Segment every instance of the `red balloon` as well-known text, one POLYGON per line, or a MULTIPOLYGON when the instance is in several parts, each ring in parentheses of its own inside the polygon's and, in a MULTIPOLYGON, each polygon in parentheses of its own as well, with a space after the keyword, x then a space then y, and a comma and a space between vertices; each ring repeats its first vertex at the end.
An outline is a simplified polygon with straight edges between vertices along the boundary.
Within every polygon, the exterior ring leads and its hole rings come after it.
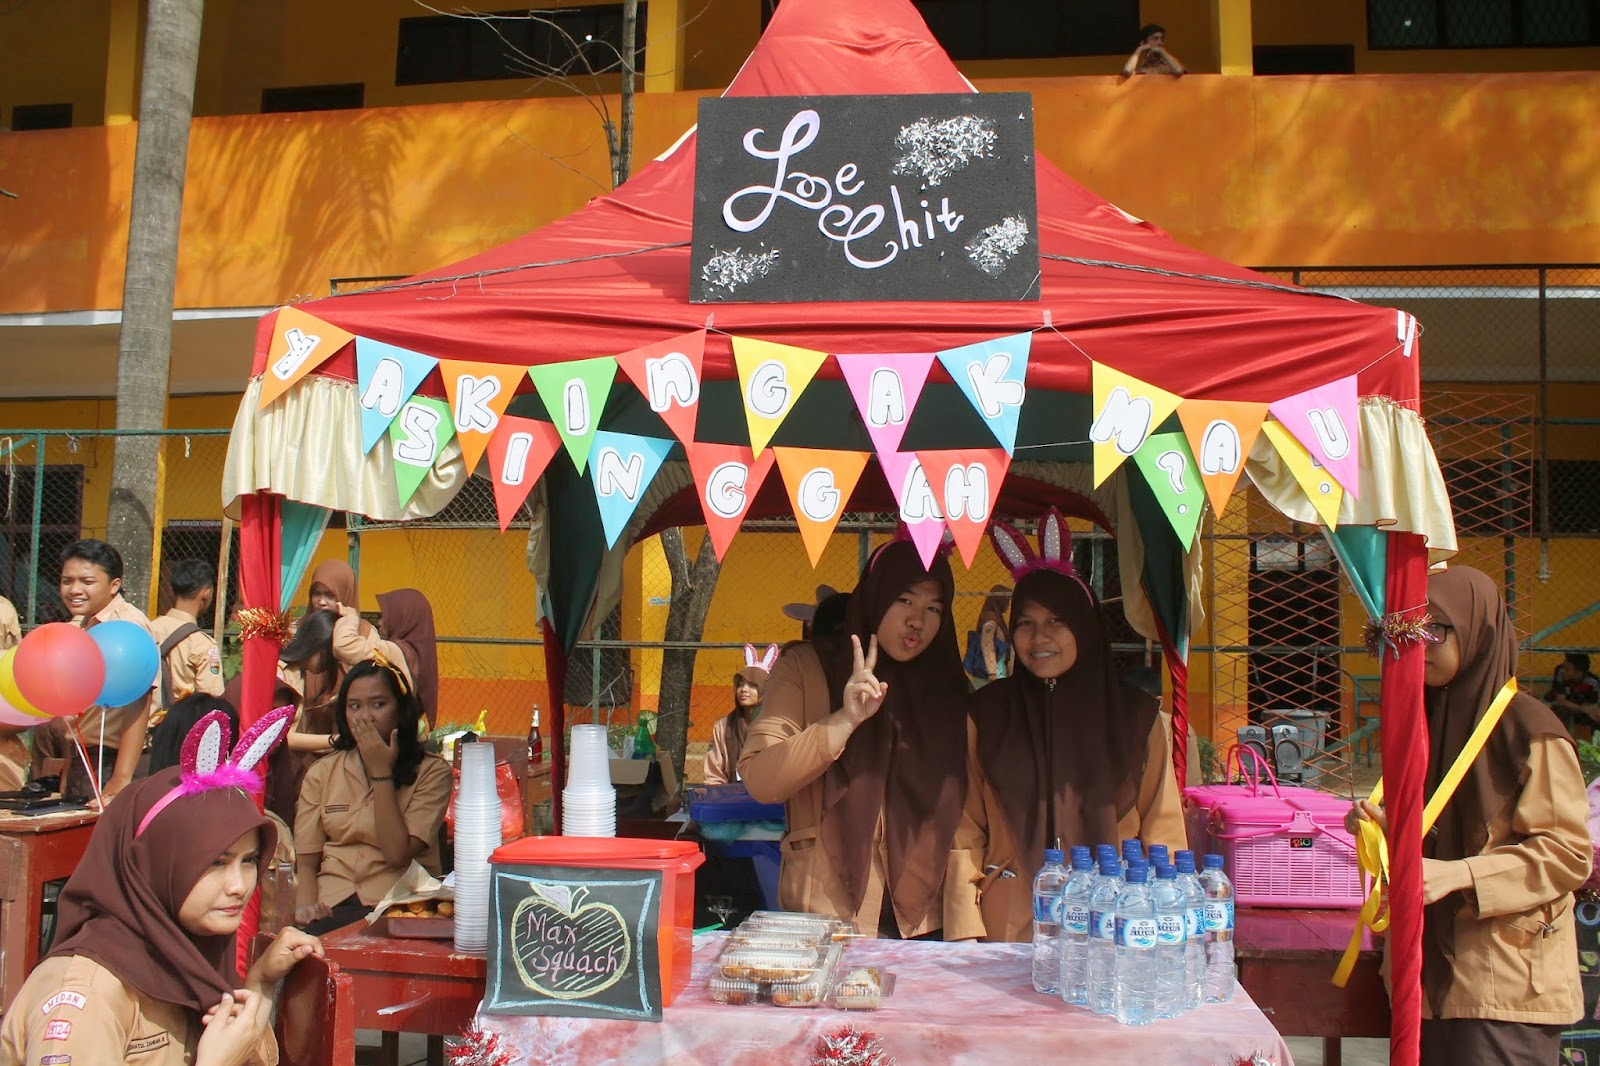
POLYGON ((15 680, 19 691, 33 707, 50 715, 59 717, 79 714, 92 705, 104 686, 105 664, 97 644, 85 630, 67 623, 49 623, 31 631, 17 648, 14 661, 15 680))

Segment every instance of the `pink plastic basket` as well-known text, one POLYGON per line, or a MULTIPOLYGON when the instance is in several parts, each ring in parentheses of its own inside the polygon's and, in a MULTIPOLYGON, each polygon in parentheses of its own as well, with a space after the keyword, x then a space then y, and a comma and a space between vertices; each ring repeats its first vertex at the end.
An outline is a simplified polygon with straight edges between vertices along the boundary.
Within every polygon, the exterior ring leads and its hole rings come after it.
POLYGON ((1349 802, 1312 789, 1278 785, 1271 771, 1253 750, 1236 746, 1230 749, 1225 770, 1237 762, 1244 774, 1244 752, 1249 750, 1255 768, 1249 784, 1200 786, 1184 790, 1186 828, 1192 849, 1224 854, 1238 905, 1295 908, 1359 908, 1365 899, 1353 837, 1343 828, 1349 802), (1264 770, 1271 791, 1263 791, 1261 777, 1264 770))

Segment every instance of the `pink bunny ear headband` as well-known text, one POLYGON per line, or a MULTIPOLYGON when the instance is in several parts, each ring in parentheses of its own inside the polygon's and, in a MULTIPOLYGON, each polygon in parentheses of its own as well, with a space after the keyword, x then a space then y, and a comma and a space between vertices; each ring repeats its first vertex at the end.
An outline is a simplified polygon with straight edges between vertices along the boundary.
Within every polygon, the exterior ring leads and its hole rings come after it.
POLYGON ((775 643, 769 645, 764 654, 758 657, 755 647, 747 642, 744 646, 744 667, 749 668, 753 667, 762 669, 769 673, 776 661, 780 651, 779 646, 775 643))
POLYGON ((226 759, 231 733, 226 715, 216 709, 202 717, 189 731, 180 754, 181 782, 154 804, 139 823, 135 836, 141 835, 159 813, 180 797, 219 789, 237 788, 256 795, 263 791, 264 782, 256 767, 262 764, 287 734, 295 708, 286 705, 270 712, 245 731, 226 759))
POLYGON ((1088 587, 1074 570, 1071 555, 1071 532, 1064 518, 1058 510, 1052 507, 1039 524, 1039 548, 1036 552, 1021 532, 1003 521, 995 520, 990 527, 989 535, 997 554, 1010 572, 1014 580, 1019 580, 1030 573, 1041 570, 1050 570, 1071 578, 1087 589, 1088 587))

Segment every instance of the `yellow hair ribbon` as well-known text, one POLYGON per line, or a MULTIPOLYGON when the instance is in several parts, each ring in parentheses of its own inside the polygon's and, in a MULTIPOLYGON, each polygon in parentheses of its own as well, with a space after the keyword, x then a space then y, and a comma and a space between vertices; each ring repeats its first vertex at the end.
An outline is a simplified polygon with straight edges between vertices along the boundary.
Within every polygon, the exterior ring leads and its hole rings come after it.
POLYGON ((411 695, 411 689, 410 684, 404 672, 379 651, 374 649, 369 658, 372 663, 392 673, 396 680, 402 695, 411 695))

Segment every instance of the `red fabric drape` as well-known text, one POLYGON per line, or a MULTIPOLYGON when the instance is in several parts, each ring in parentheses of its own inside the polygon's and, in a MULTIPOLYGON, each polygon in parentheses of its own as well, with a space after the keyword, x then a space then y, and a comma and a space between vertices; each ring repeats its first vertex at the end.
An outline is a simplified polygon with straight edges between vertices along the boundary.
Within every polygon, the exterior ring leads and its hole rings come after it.
POLYGON ((1171 708, 1172 728, 1172 756, 1177 784, 1181 790, 1187 778, 1188 697, 1187 684, 1187 663, 1177 653, 1170 640, 1163 635, 1163 651, 1172 681, 1172 704, 1171 708))
MULTIPOLYGON (((241 498, 239 574, 239 603, 242 608, 260 607, 275 611, 280 607, 281 559, 281 496, 259 493, 241 498)), ((243 650, 241 705, 237 708, 242 732, 269 711, 279 647, 270 639, 257 637, 246 641, 243 650)), ((258 892, 248 902, 238 936, 238 962, 242 975, 247 968, 249 945, 258 927, 260 902, 258 892)))
MULTIPOLYGON (((1395 1066, 1417 1066, 1421 1011, 1422 878, 1421 829, 1429 740, 1423 705, 1424 649, 1419 643, 1403 643, 1398 657, 1386 652, 1383 659, 1380 711, 1384 787, 1388 820, 1391 873, 1389 892, 1391 923, 1386 935, 1392 985, 1391 1062, 1395 1066)), ((1389 612, 1417 616, 1425 610, 1427 591, 1427 550, 1421 537, 1407 533, 1390 533, 1386 601, 1389 612)))
POLYGON ((549 740, 551 751, 551 794, 553 834, 561 834, 561 793, 565 779, 565 713, 564 696, 568 657, 548 616, 541 620, 550 709, 549 740))

